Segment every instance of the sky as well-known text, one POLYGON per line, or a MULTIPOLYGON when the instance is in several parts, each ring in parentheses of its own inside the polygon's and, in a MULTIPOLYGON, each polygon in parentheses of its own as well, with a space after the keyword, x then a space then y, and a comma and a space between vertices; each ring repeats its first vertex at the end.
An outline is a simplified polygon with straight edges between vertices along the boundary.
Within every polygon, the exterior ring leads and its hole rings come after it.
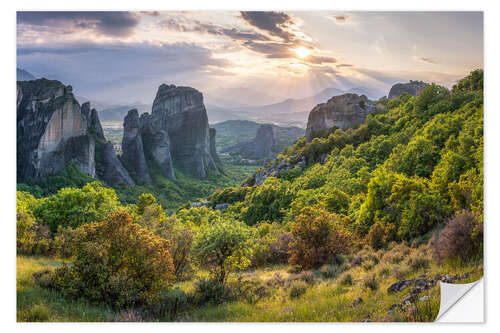
POLYGON ((335 12, 331 11, 267 12, 207 11, 151 12, 17 12, 17 67, 24 69, 36 76, 59 80, 66 84, 71 84, 76 95, 111 104, 152 103, 158 87, 161 83, 191 86, 203 92, 206 103, 227 107, 271 104, 289 98, 301 98, 313 95, 326 88, 350 89, 360 87, 369 92, 371 98, 377 98, 387 94, 392 84, 413 79, 450 86, 474 69, 483 67, 483 14, 479 12, 335 12))

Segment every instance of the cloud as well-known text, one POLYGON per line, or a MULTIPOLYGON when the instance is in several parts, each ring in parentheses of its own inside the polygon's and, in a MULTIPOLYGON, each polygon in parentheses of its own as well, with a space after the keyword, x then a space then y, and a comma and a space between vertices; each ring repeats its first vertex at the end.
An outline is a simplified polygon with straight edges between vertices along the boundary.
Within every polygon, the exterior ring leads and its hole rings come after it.
POLYGON ((18 46, 17 60, 18 66, 32 72, 38 77, 45 76, 51 79, 56 79, 73 86, 78 94, 98 96, 108 99, 113 98, 126 100, 130 98, 148 100, 160 83, 188 84, 196 84, 192 78, 201 79, 210 73, 221 75, 223 69, 230 68, 230 63, 226 60, 214 58, 211 50, 194 44, 186 43, 165 44, 137 43, 95 43, 83 41, 76 41, 71 43, 18 46))
POLYGON ((182 32, 195 32, 211 34, 212 35, 225 36, 236 41, 268 41, 269 37, 257 32, 251 31, 245 31, 234 28, 226 28, 222 26, 210 23, 203 23, 199 21, 168 17, 159 23, 162 28, 182 32))
POLYGON ((414 57, 415 60, 421 62, 429 64, 437 64, 437 63, 434 59, 427 57, 414 57))
POLYGON ((311 55, 306 58, 306 60, 309 62, 315 64, 329 64, 336 63, 337 61, 337 59, 333 57, 327 56, 317 56, 311 55))
POLYGON ((263 54, 268 58, 292 58, 297 57, 295 53, 290 50, 290 45, 286 43, 274 42, 258 42, 248 41, 243 44, 244 46, 253 51, 263 54))
POLYGON ((37 27, 52 28, 54 29, 61 28, 75 32, 81 30, 91 30, 102 35, 117 37, 126 37, 131 35, 140 21, 140 17, 137 13, 127 12, 103 12, 91 11, 93 12, 59 11, 52 12, 46 11, 42 12, 28 11, 21 11, 17 12, 17 25, 28 25, 37 27))
POLYGON ((294 24, 292 18, 287 14, 283 12, 265 11, 242 11, 241 14, 242 19, 252 26, 257 28, 270 34, 274 36, 279 37, 285 41, 290 41, 295 39, 295 34, 291 32, 289 28, 294 24))
POLYGON ((344 64, 337 64, 336 66, 337 68, 348 67, 353 67, 355 66, 351 64, 347 64, 343 63, 344 64))

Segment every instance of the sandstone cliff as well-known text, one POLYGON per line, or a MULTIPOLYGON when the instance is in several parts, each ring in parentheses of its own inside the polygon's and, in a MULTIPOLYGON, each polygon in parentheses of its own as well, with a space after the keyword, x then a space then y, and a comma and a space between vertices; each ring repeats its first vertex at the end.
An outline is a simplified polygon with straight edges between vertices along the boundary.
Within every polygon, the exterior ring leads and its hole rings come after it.
POLYGON ((334 126, 343 129, 360 125, 369 113, 377 110, 377 105, 371 101, 364 95, 360 96, 356 94, 349 93, 333 97, 325 103, 320 104, 313 108, 309 115, 306 132, 306 141, 309 142, 318 134, 327 131, 334 126))
POLYGON ((144 152, 139 115, 137 109, 131 109, 128 113, 124 120, 124 132, 122 142, 122 151, 121 160, 125 167, 136 181, 143 182, 150 184, 152 183, 145 157, 144 152))
MULTIPOLYGON (((95 150, 96 172, 97 177, 110 185, 120 184, 131 185, 135 185, 134 181, 131 177, 118 158, 112 143, 105 139, 103 130, 96 110, 92 109, 89 113, 88 117, 89 121, 89 132, 95 141, 95 150)), ((87 114, 86 110, 84 108, 85 102, 82 106, 82 110, 85 110, 85 114, 87 114)), ((87 105, 90 109, 90 104, 87 105)))
POLYGON ((112 144, 105 140, 102 129, 96 110, 90 110, 90 103, 84 103, 81 107, 73 95, 71 86, 64 86, 61 82, 43 79, 23 82, 17 82, 17 180, 21 182, 55 174, 71 163, 85 173, 92 177, 96 177, 112 185, 116 183, 135 184, 117 158, 112 144))
POLYGON ((240 143, 227 148, 223 150, 225 152, 236 153, 246 158, 253 159, 273 158, 276 157, 276 153, 273 151, 273 147, 277 144, 277 141, 274 133, 273 126, 269 124, 262 124, 258 129, 255 138, 249 141, 240 143))
POLYGON ((95 144, 93 139, 87 135, 88 120, 81 112, 79 104, 73 95, 71 86, 65 86, 58 81, 44 79, 17 82, 17 175, 18 181, 24 181, 30 178, 35 179, 56 173, 72 162, 81 170, 90 176, 95 178, 95 144))
POLYGON ((391 99, 396 98, 403 94, 403 93, 407 93, 414 96, 418 96, 420 93, 428 84, 422 81, 416 81, 410 80, 410 82, 406 83, 399 83, 392 86, 389 92, 388 98, 391 99))
POLYGON ((210 137, 207 114, 203 101, 203 95, 198 91, 190 87, 177 87, 174 85, 168 85, 162 84, 159 88, 152 107, 151 122, 155 131, 166 131, 164 137, 169 139, 171 157, 183 169, 196 178, 204 179, 209 169, 219 172, 215 162, 215 156, 212 156, 210 148, 210 137))

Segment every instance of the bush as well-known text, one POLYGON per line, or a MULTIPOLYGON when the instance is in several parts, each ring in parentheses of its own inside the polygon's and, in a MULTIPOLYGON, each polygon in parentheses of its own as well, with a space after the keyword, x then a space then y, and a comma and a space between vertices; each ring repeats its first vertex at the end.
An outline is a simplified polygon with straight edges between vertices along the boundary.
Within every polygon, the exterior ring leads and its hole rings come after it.
POLYGON ((378 288, 378 282, 375 274, 371 274, 365 278, 364 283, 365 288, 367 288, 373 291, 377 290, 378 288))
POLYGON ((340 276, 339 281, 341 285, 351 286, 353 283, 353 278, 351 273, 347 272, 345 272, 340 276))
POLYGON ((389 223, 385 223, 380 221, 378 221, 370 227, 370 231, 368 232, 367 239, 370 246, 374 249, 379 249, 385 247, 389 242, 395 238, 396 229, 394 225, 389 223))
POLYGON ((432 238, 430 243, 433 257, 440 263, 447 259, 456 259, 467 260, 475 256, 482 254, 482 242, 483 224, 476 221, 475 215, 467 211, 458 212, 458 213, 448 220, 444 229, 432 238))
POLYGON ((252 235, 250 228, 241 222, 235 221, 227 220, 216 223, 201 230, 198 235, 193 246, 193 251, 200 261, 201 264, 210 268, 214 278, 223 285, 228 273, 234 270, 243 269, 249 266, 251 255, 251 245, 250 243, 252 235))
POLYGON ((161 290, 167 288, 174 280, 174 268, 168 241, 161 238, 134 223, 126 211, 120 211, 107 217, 104 222, 83 225, 81 233, 75 241, 75 259, 72 265, 59 268, 55 271, 54 286, 64 294, 75 297, 84 297, 92 301, 104 302, 118 308, 144 304, 161 290))
POLYGON ((212 279, 201 279, 196 282, 195 286, 194 299, 194 303, 198 305, 203 305, 208 303, 217 304, 222 303, 224 294, 224 285, 220 281, 212 279))
POLYGON ((242 213, 242 218, 245 223, 249 225, 253 225, 262 221, 272 221, 281 222, 285 215, 283 211, 288 209, 293 197, 293 195, 289 189, 290 183, 273 177, 268 177, 263 184, 257 187, 254 191, 249 193, 244 201, 246 208, 242 213))
POLYGON ((42 223, 48 225, 52 234, 56 233, 59 226, 75 228, 85 223, 101 221, 109 214, 118 210, 119 204, 117 196, 114 190, 104 187, 98 182, 93 182, 86 185, 81 189, 73 188, 63 188, 56 194, 46 198, 34 209, 34 216, 42 223))
POLYGON ((157 296, 151 299, 148 303, 142 310, 145 315, 150 318, 160 318, 170 320, 174 320, 176 315, 186 310, 189 304, 188 295, 183 291, 177 288, 170 290, 164 290, 160 292, 157 296))
POLYGON ((84 229, 78 228, 74 229, 70 227, 65 227, 59 226, 57 233, 54 237, 52 244, 52 249, 54 254, 62 258, 71 258, 75 253, 75 240, 81 233, 84 229))
POLYGON ((291 284, 289 293, 291 298, 295 298, 299 297, 305 293, 307 291, 308 285, 306 282, 300 280, 296 280, 291 284))
POLYGON ((304 209, 291 225, 292 241, 290 245, 290 255, 289 263, 298 265, 303 269, 317 268, 326 263, 334 261, 337 255, 348 252, 349 244, 349 234, 339 224, 337 220, 337 216, 326 211, 322 210, 315 212, 312 208, 304 209))
POLYGON ((232 300, 244 300, 250 303, 254 303, 263 297, 267 296, 269 291, 266 285, 260 279, 243 277, 242 275, 239 275, 237 279, 233 279, 228 282, 228 285, 225 289, 225 299, 232 300))
POLYGON ((423 269, 428 269, 430 265, 430 260, 417 252, 408 258, 408 262, 407 263, 409 267, 412 271, 417 271, 423 269))
POLYGON ((259 224, 256 231, 257 233, 257 238, 253 248, 252 265, 254 267, 258 267, 271 264, 285 264, 288 260, 288 249, 291 238, 291 235, 287 232, 281 230, 281 225, 277 223, 271 223, 265 222, 259 224))
POLYGON ((314 283, 316 278, 315 277, 314 273, 310 271, 305 271, 301 273, 300 273, 298 277, 300 280, 305 282, 308 284, 312 284, 314 283))

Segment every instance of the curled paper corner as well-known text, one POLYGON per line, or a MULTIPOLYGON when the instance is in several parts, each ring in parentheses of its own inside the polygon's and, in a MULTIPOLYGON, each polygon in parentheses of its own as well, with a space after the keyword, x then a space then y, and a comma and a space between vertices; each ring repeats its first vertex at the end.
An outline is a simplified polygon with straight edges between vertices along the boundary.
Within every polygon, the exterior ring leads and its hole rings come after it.
POLYGON ((484 322, 484 313, 483 309, 484 301, 484 285, 483 278, 471 283, 463 284, 455 284, 440 282, 440 309, 435 321, 438 322, 484 322))

